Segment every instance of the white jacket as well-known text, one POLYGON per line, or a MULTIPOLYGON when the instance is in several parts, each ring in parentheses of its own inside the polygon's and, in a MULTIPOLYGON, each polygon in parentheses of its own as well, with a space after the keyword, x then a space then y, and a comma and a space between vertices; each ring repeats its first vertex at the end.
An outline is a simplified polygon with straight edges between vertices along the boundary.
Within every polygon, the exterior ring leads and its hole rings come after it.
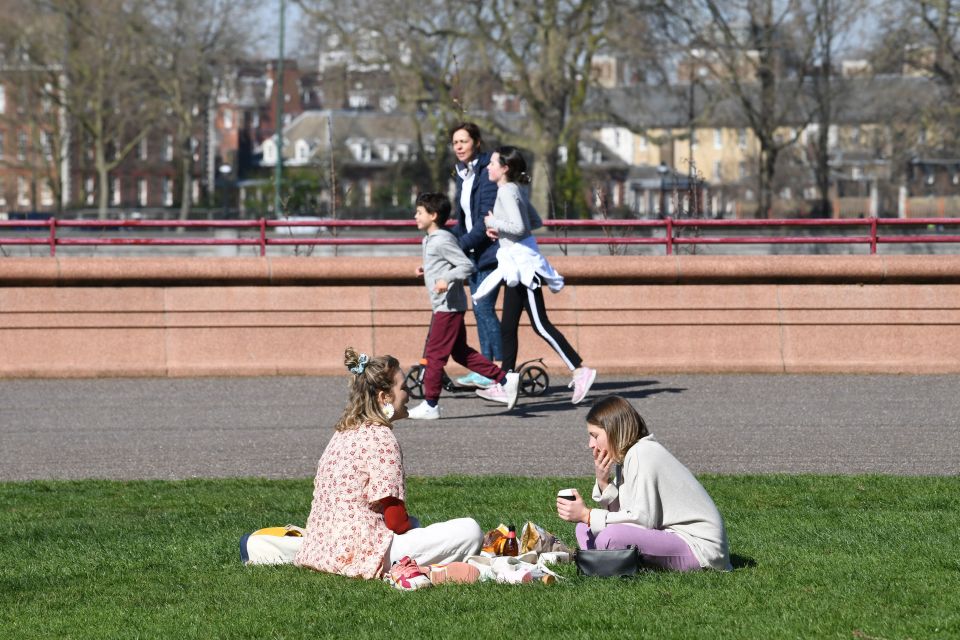
POLYGON ((481 282, 473 296, 474 301, 482 298, 492 292, 501 281, 510 287, 522 284, 531 289, 539 288, 537 277, 554 293, 559 292, 564 286, 563 277, 556 272, 544 256, 540 253, 536 240, 532 235, 520 240, 501 247, 497 252, 498 267, 481 282))

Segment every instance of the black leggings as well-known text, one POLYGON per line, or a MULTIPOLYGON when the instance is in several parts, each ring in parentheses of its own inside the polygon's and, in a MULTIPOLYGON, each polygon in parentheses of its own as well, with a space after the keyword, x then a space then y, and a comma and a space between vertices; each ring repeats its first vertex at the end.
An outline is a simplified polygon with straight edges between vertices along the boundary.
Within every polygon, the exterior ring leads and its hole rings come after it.
POLYGON ((560 331, 550 322, 545 309, 542 286, 532 290, 522 284, 511 287, 504 287, 503 308, 501 323, 501 332, 504 358, 502 364, 504 370, 511 371, 515 369, 518 349, 518 330, 521 314, 525 310, 535 331, 557 352, 569 369, 573 370, 581 366, 582 360, 560 331))

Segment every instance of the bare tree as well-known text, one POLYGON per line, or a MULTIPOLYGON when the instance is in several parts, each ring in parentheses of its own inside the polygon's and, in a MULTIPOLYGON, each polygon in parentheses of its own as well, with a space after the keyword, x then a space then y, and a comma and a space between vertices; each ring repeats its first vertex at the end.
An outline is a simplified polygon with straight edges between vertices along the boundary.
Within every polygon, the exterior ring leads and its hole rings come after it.
POLYGON ((254 28, 249 22, 258 3, 253 0, 153 0, 150 9, 151 34, 150 43, 153 64, 146 68, 161 95, 165 110, 170 116, 175 144, 175 158, 180 174, 180 219, 188 218, 192 200, 191 187, 194 164, 193 140, 199 136, 206 118, 214 115, 207 112, 218 84, 230 62, 244 55, 254 28))
POLYGON ((6 133, 16 138, 17 153, 0 155, 0 164, 28 173, 30 208, 37 210, 43 199, 38 197, 38 191, 48 193, 57 211, 62 209, 65 177, 61 171, 67 150, 67 141, 62 109, 58 106, 63 88, 63 74, 59 64, 45 64, 37 49, 39 43, 47 42, 51 33, 51 20, 48 14, 25 0, 4 0, 0 8, 8 18, 0 26, 0 82, 10 93, 8 101, 12 107, 0 112, 0 120, 6 133))
POLYGON ((831 176, 829 134, 839 103, 849 97, 844 83, 835 81, 835 59, 839 48, 845 45, 851 34, 851 26, 866 5, 862 0, 809 0, 804 10, 805 16, 799 21, 803 34, 814 43, 812 81, 812 96, 814 103, 814 120, 817 125, 816 138, 808 144, 813 160, 814 174, 819 200, 814 208, 815 215, 826 216, 831 212, 830 194, 831 176))
POLYGON ((960 0, 885 0, 881 10, 891 18, 883 22, 882 35, 874 52, 875 58, 881 69, 901 73, 916 73, 930 75, 944 92, 936 108, 925 113, 933 138, 939 140, 942 146, 956 148, 960 143, 960 0))
POLYGON ((79 154, 91 149, 98 180, 98 210, 100 219, 106 217, 110 187, 109 175, 153 128, 162 110, 159 92, 149 72, 152 61, 149 48, 144 46, 152 32, 144 1, 116 0, 52 0, 48 7, 61 19, 61 37, 47 53, 48 59, 61 61, 66 88, 60 95, 71 123, 81 138, 74 142, 80 146, 79 154))
POLYGON ((813 68, 815 41, 802 37, 804 13, 801 0, 682 0, 678 2, 667 1, 664 6, 671 16, 677 39, 705 52, 705 88, 714 100, 733 99, 759 144, 757 175, 759 215, 766 217, 772 211, 774 179, 779 155, 795 143, 816 114, 805 87, 813 68))
POLYGON ((552 212, 556 206, 563 147, 566 151, 565 171, 578 172, 578 145, 583 125, 596 117, 586 110, 593 58, 605 45, 620 16, 637 9, 635 2, 614 3, 610 0, 546 0, 530 4, 503 0, 479 3, 462 0, 396 0, 386 3, 369 0, 296 0, 307 13, 330 29, 338 30, 344 42, 361 42, 354 53, 365 53, 396 70, 402 83, 410 79, 442 118, 470 117, 499 138, 530 150, 535 156, 533 200, 544 211, 552 212), (486 101, 494 87, 522 103, 521 117, 498 117, 487 109, 486 101))

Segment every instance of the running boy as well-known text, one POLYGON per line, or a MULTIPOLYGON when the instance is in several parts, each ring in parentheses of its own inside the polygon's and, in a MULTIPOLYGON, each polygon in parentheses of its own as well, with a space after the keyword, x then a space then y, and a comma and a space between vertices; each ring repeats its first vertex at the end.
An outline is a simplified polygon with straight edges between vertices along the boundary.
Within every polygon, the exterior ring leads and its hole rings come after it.
POLYGON ((427 233, 422 242, 423 263, 416 271, 416 276, 423 276, 432 305, 433 313, 424 353, 426 364, 423 381, 424 402, 409 411, 410 419, 438 419, 440 415, 438 404, 442 386, 443 368, 451 356, 458 364, 498 382, 487 391, 486 398, 507 404, 508 411, 516 405, 519 389, 519 374, 506 372, 492 363, 467 344, 464 318, 467 307, 467 298, 462 284, 474 270, 472 262, 465 256, 453 234, 444 228, 451 211, 450 200, 442 193, 424 193, 417 197, 415 219, 418 229, 427 233))

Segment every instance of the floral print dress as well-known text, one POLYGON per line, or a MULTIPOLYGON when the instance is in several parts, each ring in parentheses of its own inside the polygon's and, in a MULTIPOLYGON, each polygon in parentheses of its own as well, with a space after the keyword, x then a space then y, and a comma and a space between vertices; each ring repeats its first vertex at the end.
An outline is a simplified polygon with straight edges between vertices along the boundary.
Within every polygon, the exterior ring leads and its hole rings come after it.
POLYGON ((307 523, 304 541, 294 560, 296 565, 331 573, 354 577, 375 578, 381 574, 383 559, 391 544, 394 534, 386 525, 381 514, 371 506, 387 496, 405 500, 405 485, 400 446, 391 428, 376 423, 366 423, 353 430, 335 432, 319 461, 311 510, 307 523))

